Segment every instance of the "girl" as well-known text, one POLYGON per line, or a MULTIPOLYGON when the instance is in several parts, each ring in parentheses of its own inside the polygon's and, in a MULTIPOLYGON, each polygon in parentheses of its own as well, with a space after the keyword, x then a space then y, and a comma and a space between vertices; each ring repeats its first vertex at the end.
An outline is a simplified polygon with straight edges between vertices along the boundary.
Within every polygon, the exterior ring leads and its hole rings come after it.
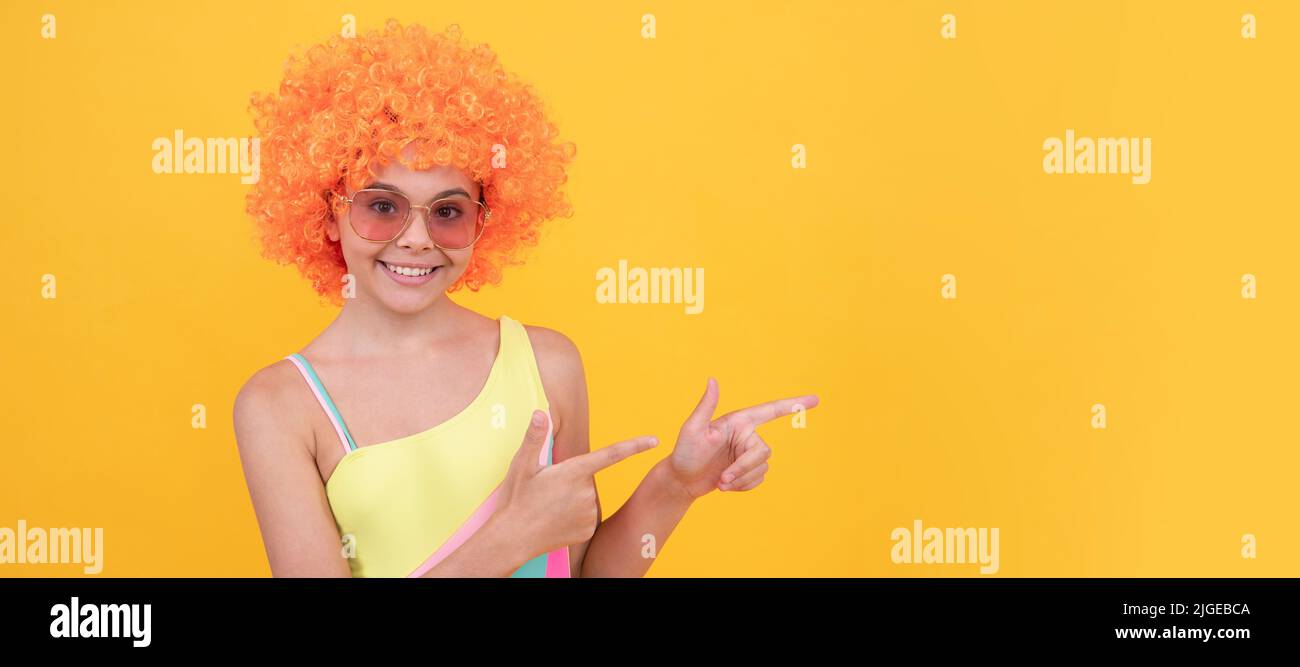
POLYGON ((589 452, 587 388, 579 351, 565 335, 503 316, 494 321, 452 302, 446 293, 496 283, 522 247, 535 244, 541 222, 572 213, 561 187, 574 145, 560 141, 531 88, 503 70, 487 45, 463 45, 456 25, 437 35, 390 20, 383 30, 347 40, 337 36, 288 61, 279 94, 253 95, 251 106, 266 160, 246 207, 258 223, 264 256, 297 266, 321 295, 342 306, 338 317, 301 351, 258 371, 240 390, 233 410, 241 461, 274 576, 642 576, 653 560, 642 555, 647 534, 660 549, 693 501, 715 489, 746 491, 763 482, 770 450, 756 432, 757 425, 818 404, 815 395, 777 401, 714 417, 719 387, 712 379, 669 454, 654 466, 619 512, 604 520, 593 480, 596 471, 658 444, 646 436, 589 452))

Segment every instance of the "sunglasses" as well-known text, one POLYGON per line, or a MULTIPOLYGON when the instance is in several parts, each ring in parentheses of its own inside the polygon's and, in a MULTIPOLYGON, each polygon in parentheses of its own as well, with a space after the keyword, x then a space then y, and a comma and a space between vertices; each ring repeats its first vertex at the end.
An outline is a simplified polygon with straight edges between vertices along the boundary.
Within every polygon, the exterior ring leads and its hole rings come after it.
POLYGON ((472 246, 482 234, 491 214, 484 202, 474 200, 465 195, 455 195, 439 199, 426 206, 413 205, 404 193, 384 189, 362 189, 348 197, 339 195, 349 206, 349 219, 354 232, 363 239, 374 242, 390 242, 401 236, 410 224, 413 209, 424 209, 429 237, 437 247, 446 250, 460 250, 472 246))

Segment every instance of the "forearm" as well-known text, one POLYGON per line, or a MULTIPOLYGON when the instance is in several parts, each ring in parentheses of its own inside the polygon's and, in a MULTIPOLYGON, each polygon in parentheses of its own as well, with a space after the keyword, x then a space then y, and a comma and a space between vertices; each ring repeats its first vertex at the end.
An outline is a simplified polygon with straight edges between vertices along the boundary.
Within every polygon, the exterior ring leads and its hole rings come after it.
POLYGON ((458 548, 421 576, 427 578, 454 577, 509 577, 525 563, 527 558, 519 553, 517 540, 513 539, 510 529, 495 517, 490 518, 458 548))
POLYGON ((657 555, 694 500, 672 478, 665 458, 654 466, 624 505, 613 515, 604 520, 596 529, 583 560, 581 577, 641 577, 647 572, 657 555))

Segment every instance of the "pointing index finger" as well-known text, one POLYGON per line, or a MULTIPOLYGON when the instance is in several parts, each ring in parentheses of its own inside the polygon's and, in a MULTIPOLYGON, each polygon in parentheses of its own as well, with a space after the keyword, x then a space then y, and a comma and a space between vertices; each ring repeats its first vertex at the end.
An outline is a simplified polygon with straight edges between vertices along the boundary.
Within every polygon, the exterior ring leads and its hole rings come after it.
POLYGON ((755 425, 766 423, 791 414, 797 405, 802 405, 805 410, 813 408, 819 404, 819 398, 815 395, 806 395, 798 397, 775 400, 739 410, 732 413, 735 417, 741 418, 755 425))
POLYGON ((585 475, 593 475, 598 471, 613 465, 631 456, 652 448, 658 445, 658 440, 653 436, 645 436, 622 441, 589 453, 577 456, 561 462, 559 465, 582 471, 585 475))

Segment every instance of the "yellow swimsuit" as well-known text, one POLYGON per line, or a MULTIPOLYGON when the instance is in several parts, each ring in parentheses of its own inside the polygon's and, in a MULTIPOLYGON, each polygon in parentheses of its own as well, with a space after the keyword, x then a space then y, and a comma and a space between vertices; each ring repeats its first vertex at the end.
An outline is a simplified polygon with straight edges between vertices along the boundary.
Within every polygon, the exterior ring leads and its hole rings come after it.
MULTIPOLYGON (((326 484, 327 497, 345 545, 352 546, 349 564, 354 577, 414 577, 422 575, 457 548, 485 522, 495 509, 498 489, 521 442, 534 409, 549 410, 533 350, 523 325, 504 315, 499 318, 500 348, 483 389, 463 411, 429 430, 382 443, 358 447, 312 366, 300 353, 286 357, 301 371, 332 423, 346 452, 326 484)), ((536 556, 513 573, 513 577, 570 577, 567 547, 536 556)), ((549 465, 552 459, 553 437, 550 433, 538 464, 549 465)))

